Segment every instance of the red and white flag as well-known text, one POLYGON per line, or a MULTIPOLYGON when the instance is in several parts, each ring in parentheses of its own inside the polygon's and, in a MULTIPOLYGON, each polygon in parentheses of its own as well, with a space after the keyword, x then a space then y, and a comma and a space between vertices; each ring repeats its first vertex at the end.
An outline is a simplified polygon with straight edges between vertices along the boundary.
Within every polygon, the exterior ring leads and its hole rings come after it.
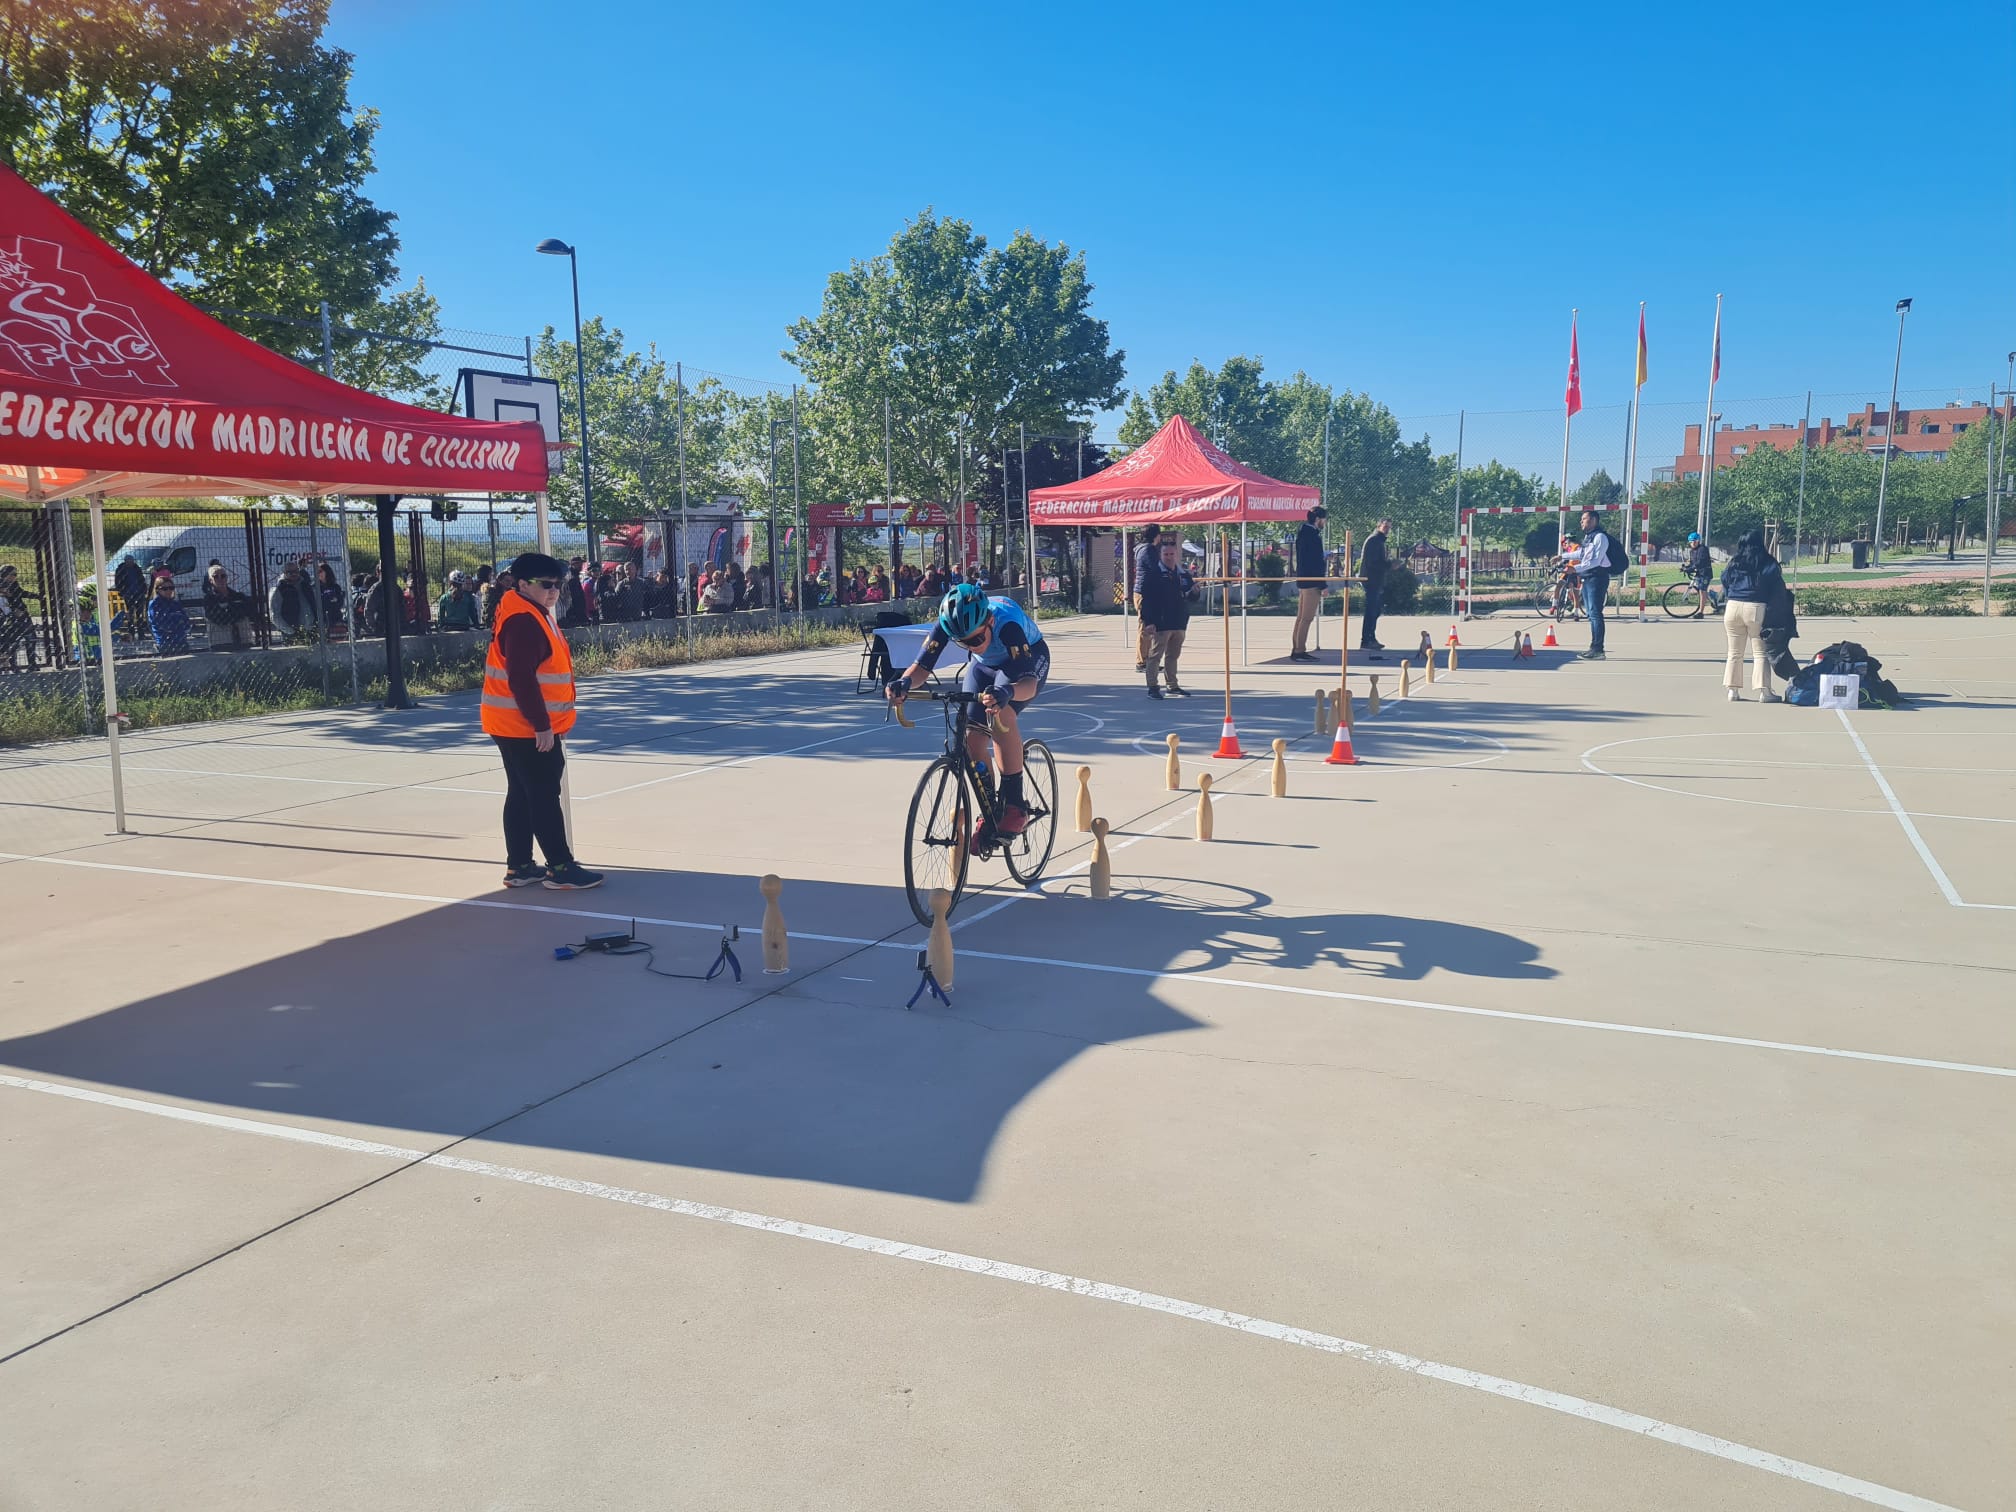
POLYGON ((1571 344, 1565 396, 1566 412, 1570 418, 1582 409, 1581 379, 1579 361, 1579 350, 1575 319, 1571 316, 1571 344))

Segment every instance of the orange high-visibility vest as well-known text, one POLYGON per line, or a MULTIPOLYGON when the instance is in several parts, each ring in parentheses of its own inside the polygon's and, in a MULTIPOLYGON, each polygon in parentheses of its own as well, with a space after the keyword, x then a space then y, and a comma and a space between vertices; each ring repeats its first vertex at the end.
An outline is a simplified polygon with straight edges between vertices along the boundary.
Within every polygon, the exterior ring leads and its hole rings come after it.
POLYGON ((569 646, 547 615, 514 589, 500 596, 495 611, 493 634, 488 648, 481 702, 481 726, 488 735, 512 738, 533 738, 538 732, 520 709, 511 689, 499 640, 505 626, 515 616, 532 614, 546 635, 550 649, 537 674, 551 729, 556 735, 568 732, 575 722, 575 686, 569 646))

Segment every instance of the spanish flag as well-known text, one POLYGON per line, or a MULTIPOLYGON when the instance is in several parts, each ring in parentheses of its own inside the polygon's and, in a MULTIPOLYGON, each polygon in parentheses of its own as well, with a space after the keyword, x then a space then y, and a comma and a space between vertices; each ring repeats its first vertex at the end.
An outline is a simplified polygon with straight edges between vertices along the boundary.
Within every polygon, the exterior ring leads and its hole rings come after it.
POLYGON ((1635 387, 1642 388, 1648 377, 1648 354, 1644 311, 1641 304, 1636 353, 1635 378, 1635 387))

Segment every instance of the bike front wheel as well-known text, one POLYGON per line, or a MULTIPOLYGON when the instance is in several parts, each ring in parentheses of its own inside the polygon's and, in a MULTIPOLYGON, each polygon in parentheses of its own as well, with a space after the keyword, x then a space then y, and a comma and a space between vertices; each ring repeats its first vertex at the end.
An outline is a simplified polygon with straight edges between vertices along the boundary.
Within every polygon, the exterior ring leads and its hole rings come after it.
POLYGON ((913 796, 906 824, 904 862, 906 894, 914 916, 922 926, 932 924, 931 895, 940 888, 950 894, 948 913, 956 906, 963 891, 969 857, 972 820, 969 796, 961 771, 953 758, 941 756, 926 769, 913 796))
POLYGON ((1026 828, 1005 847, 1005 859, 1011 875, 1025 887, 1033 886, 1042 874, 1053 848, 1057 808, 1057 781, 1055 764, 1049 749, 1041 741, 1028 741, 1024 748, 1024 801, 1028 811, 1026 828))
POLYGON ((1677 619, 1699 617, 1702 611, 1700 596, 1691 584, 1679 583, 1668 587, 1661 598, 1666 614, 1677 619))

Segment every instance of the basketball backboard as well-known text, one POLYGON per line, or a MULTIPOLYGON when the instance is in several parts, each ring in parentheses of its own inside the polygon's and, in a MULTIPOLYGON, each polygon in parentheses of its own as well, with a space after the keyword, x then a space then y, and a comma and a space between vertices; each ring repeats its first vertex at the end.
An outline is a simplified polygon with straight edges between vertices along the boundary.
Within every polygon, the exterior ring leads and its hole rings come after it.
POLYGON ((459 371, 458 392, 464 415, 481 420, 515 422, 535 421, 541 425, 549 448, 560 444, 561 393, 557 381, 518 374, 464 368, 459 371))

